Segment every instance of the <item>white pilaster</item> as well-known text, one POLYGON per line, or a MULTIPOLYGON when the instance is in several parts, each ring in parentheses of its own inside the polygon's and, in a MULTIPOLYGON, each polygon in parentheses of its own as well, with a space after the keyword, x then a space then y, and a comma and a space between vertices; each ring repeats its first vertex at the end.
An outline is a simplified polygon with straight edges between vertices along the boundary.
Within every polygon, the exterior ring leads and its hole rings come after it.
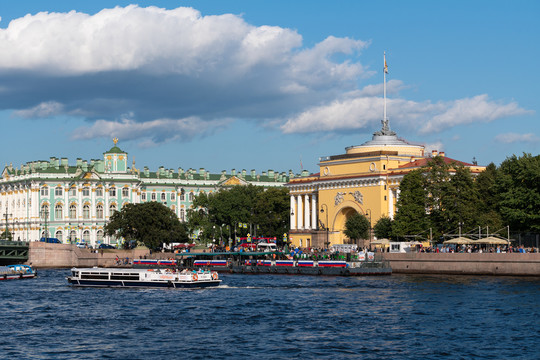
POLYGON ((297 228, 300 229, 304 229, 303 218, 303 212, 302 199, 302 195, 298 195, 297 198, 297 215, 296 217, 298 222, 297 224, 297 228))
POLYGON ((290 198, 290 226, 291 230, 295 230, 296 228, 296 222, 295 218, 296 214, 296 203, 294 195, 291 195, 290 198))
POLYGON ((310 213, 309 208, 310 204, 309 199, 309 194, 305 194, 304 197, 304 228, 307 229, 311 229, 310 220, 310 213))
POLYGON ((317 194, 313 193, 311 199, 311 229, 317 229, 318 220, 317 217, 317 194))

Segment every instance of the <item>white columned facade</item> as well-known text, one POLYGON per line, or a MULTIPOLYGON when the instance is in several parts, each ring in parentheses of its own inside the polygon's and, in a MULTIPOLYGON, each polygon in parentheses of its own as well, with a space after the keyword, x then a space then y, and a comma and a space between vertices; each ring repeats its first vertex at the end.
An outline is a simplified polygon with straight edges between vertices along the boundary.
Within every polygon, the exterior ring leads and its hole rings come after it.
POLYGON ((296 228, 296 219, 295 221, 296 213, 296 207, 295 205, 296 203, 294 195, 291 195, 290 198, 290 206, 291 210, 290 217, 290 228, 293 230, 297 229, 296 228))
POLYGON ((304 228, 307 229, 311 229, 310 220, 310 213, 309 208, 310 204, 309 199, 309 194, 305 194, 304 197, 304 228))
POLYGON ((303 218, 303 214, 302 209, 303 211, 302 200, 302 195, 298 195, 297 198, 297 214, 296 218, 298 222, 297 223, 297 229, 304 229, 303 218))
POLYGON ((313 193, 311 199, 311 228, 316 231, 318 222, 317 215, 317 194, 313 193))
POLYGON ((393 219, 394 217, 394 192, 395 190, 390 188, 389 191, 388 211, 388 215, 390 219, 393 219))

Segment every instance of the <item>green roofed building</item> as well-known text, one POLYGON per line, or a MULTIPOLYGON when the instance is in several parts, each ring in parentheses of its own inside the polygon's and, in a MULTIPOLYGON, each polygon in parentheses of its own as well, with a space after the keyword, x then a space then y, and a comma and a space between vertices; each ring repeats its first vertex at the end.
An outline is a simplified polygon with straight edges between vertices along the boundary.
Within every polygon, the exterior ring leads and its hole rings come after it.
POLYGON ((151 171, 146 166, 141 170, 136 168, 134 160, 129 168, 128 154, 117 146, 118 139, 114 139, 114 145, 110 150, 103 153, 103 159, 86 161, 78 158, 75 165, 68 164, 68 159, 51 157, 49 161, 35 161, 27 163, 18 169, 10 165, 4 167, 0 181, 0 232, 9 231, 14 240, 27 241, 34 241, 44 237, 58 238, 62 243, 73 243, 83 241, 92 246, 102 243, 116 244, 116 239, 104 237, 104 226, 113 212, 121 209, 124 204, 152 201, 161 202, 173 210, 181 221, 186 221, 187 210, 191 207, 194 196, 202 192, 208 193, 232 186, 252 184, 256 186, 271 187, 284 186, 294 175, 292 171, 279 173, 272 170, 258 174, 253 169, 249 173, 244 170, 213 174, 202 168, 198 170, 177 168, 176 170, 159 167, 157 171, 151 171))

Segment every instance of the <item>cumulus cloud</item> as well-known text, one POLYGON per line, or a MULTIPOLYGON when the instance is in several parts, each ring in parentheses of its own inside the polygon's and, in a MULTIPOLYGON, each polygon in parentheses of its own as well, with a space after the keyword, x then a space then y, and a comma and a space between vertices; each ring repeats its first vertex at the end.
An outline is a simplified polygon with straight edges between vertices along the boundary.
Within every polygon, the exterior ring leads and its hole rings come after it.
MULTIPOLYGON (((359 88, 359 80, 372 76, 374 72, 360 63, 357 56, 370 45, 368 41, 330 36, 311 47, 304 46, 302 36, 295 30, 274 26, 255 26, 248 23, 240 16, 231 14, 207 16, 192 8, 167 9, 131 5, 103 10, 93 15, 73 11, 66 13, 43 12, 15 19, 5 28, 0 28, 0 110, 14 110, 13 115, 26 118, 44 118, 57 115, 77 116, 89 121, 91 125, 76 132, 74 139, 108 136, 121 130, 125 138, 142 139, 149 144, 191 138, 217 131, 234 119, 251 119, 267 126, 279 127, 284 133, 333 132, 337 133, 354 129, 372 128, 383 116, 382 84, 369 85, 359 88)), ((412 101, 398 97, 399 92, 409 86, 398 80, 391 80, 387 84, 389 115, 393 123, 416 129, 419 133, 437 132, 457 125, 485 121, 527 113, 515 102, 504 103, 491 100, 485 95, 448 102, 412 101)))
MULTIPOLYGON (((419 102, 396 98, 387 98, 388 116, 394 124, 399 124, 403 127, 418 129, 419 134, 437 133, 454 126, 476 122, 489 122, 500 118, 532 113, 520 107, 516 102, 504 103, 496 101, 490 101, 486 95, 480 95, 472 98, 459 99, 454 101, 433 103, 429 101, 419 102)), ((351 129, 361 129, 372 128, 374 123, 383 117, 383 107, 384 101, 382 97, 373 96, 361 97, 366 94, 379 94, 379 85, 365 88, 357 93, 348 94, 341 100, 335 100, 331 103, 310 108, 288 119, 281 127, 284 133, 331 131, 345 131, 351 129)), ((404 86, 399 82, 395 82, 395 92, 404 86)))
POLYGON ((516 133, 506 133, 504 134, 500 134, 495 137, 495 141, 499 143, 504 143, 508 144, 513 143, 521 143, 525 142, 532 143, 540 143, 540 137, 535 134, 531 133, 520 134, 516 133))
POLYGON ((178 140, 187 140, 199 135, 211 133, 228 125, 231 121, 227 119, 222 119, 214 121, 201 122, 199 118, 192 117, 181 119, 161 119, 138 123, 128 118, 124 118, 119 121, 96 120, 90 127, 82 127, 73 131, 72 140, 79 140, 92 139, 98 137, 109 137, 113 134, 122 134, 123 140, 143 139, 146 147, 153 146, 159 143, 168 142, 178 140))

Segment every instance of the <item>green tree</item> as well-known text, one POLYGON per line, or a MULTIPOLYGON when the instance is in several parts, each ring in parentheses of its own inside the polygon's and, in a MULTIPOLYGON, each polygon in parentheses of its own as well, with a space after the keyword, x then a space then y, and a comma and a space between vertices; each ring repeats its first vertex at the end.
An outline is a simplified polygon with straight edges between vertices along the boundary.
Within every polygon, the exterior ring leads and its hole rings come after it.
POLYGON ((497 209, 498 209, 496 183, 498 172, 497 167, 492 163, 490 163, 483 172, 478 175, 475 180, 474 183, 478 197, 477 205, 478 225, 484 227, 488 227, 494 230, 499 229, 503 227, 502 219, 497 209))
POLYGON ((105 227, 105 233, 110 236, 121 237, 128 241, 135 240, 151 249, 155 249, 160 248, 163 244, 167 244, 173 242, 184 242, 188 240, 187 233, 185 227, 179 220, 175 213, 163 204, 156 202, 147 202, 139 204, 127 204, 122 207, 121 211, 117 211, 111 216, 110 221, 105 227))
POLYGON ((428 212, 429 225, 433 230, 433 234, 440 235, 450 230, 451 226, 448 224, 448 220, 444 212, 445 196, 449 193, 448 189, 450 182, 450 166, 455 164, 447 164, 442 156, 436 156, 429 160, 424 169, 425 170, 424 187, 426 194, 426 208, 428 212))
POLYGON ((284 233, 288 233, 290 222, 290 200, 288 188, 279 187, 281 188, 270 188, 258 194, 255 205, 254 221, 258 226, 257 234, 268 237, 275 237, 280 240, 283 236, 284 233))
POLYGON ((396 212, 394 217, 394 221, 392 225, 392 230, 395 238, 411 235, 419 234, 427 229, 426 200, 427 196, 424 187, 424 178, 422 170, 414 170, 404 176, 400 184, 400 191, 399 198, 396 204, 396 212))
POLYGON ((374 233, 375 235, 378 239, 385 238, 391 239, 393 237, 392 230, 393 221, 388 217, 386 216, 382 216, 377 222, 374 226, 374 233))
POLYGON ((444 226, 441 230, 445 232, 450 232, 457 228, 461 225, 463 229, 470 229, 476 227, 478 223, 478 196, 470 170, 461 164, 453 163, 454 173, 450 178, 444 188, 444 192, 441 201, 442 210, 440 213, 444 221, 444 226))
POLYGON ((349 237, 350 240, 354 243, 361 239, 366 239, 369 235, 370 225, 369 221, 365 216, 358 213, 355 213, 346 220, 344 234, 349 237))
POLYGON ((499 168, 496 184, 498 196, 498 208, 503 220, 513 229, 521 231, 527 231, 540 232, 540 155, 534 156, 524 153, 522 157, 513 156, 506 159, 499 168))

